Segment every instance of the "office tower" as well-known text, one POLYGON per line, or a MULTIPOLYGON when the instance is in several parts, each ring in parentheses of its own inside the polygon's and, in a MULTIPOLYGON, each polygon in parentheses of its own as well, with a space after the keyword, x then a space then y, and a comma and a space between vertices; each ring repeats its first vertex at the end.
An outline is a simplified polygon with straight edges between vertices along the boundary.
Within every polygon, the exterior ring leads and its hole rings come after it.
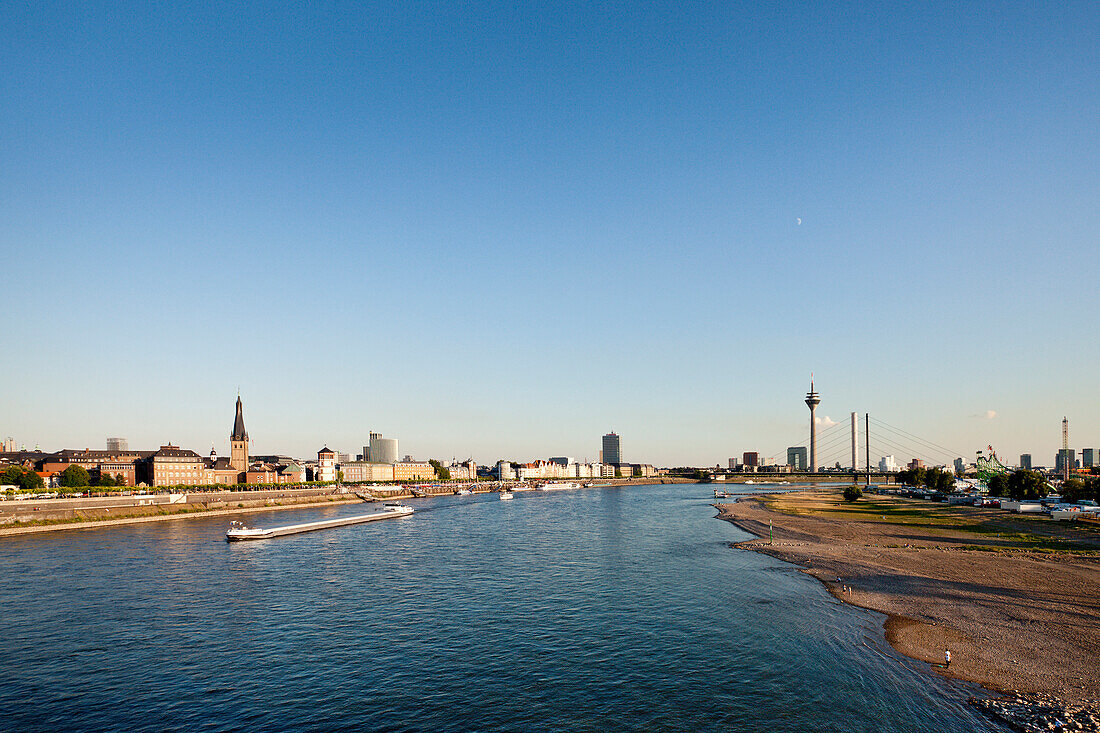
POLYGON ((807 467, 807 451, 806 447, 787 447, 787 465, 794 470, 801 471, 805 471, 807 467))
POLYGON ((1056 455, 1055 468, 1055 472, 1066 476, 1073 471, 1076 464, 1076 451, 1073 449, 1060 449, 1056 455))
POLYGON ((399 443, 397 439, 389 439, 383 438, 381 433, 375 433, 371 432, 369 446, 367 446, 368 462, 377 463, 397 463, 399 455, 399 443))
POLYGON ((603 463, 615 465, 622 462, 621 451, 620 436, 613 431, 603 436, 602 441, 602 449, 603 463))

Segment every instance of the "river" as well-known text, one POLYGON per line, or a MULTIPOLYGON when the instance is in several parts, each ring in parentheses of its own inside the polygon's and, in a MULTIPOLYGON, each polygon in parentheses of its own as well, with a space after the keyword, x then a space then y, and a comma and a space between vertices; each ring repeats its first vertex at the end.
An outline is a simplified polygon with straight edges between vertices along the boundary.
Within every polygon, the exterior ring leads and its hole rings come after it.
MULTIPOLYGON (((925 665, 898 656, 882 638, 882 616, 842 604, 791 565, 728 545, 749 536, 715 516, 708 486, 689 484, 520 493, 509 503, 489 494, 408 501, 418 512, 409 517, 248 543, 225 543, 226 516, 0 538, 0 653, 0 727, 29 731, 83 730, 398 731, 898 731, 1001 731, 964 704, 974 690, 929 673, 925 665)), ((364 513, 362 504, 246 514, 254 525, 271 526, 364 513)))

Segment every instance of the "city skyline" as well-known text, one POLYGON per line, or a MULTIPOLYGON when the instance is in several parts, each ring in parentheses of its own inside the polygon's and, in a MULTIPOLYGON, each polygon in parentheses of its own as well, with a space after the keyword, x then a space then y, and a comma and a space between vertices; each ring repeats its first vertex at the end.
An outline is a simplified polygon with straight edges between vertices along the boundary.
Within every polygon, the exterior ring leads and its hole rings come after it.
MULTIPOLYGON (((988 452, 989 444, 976 447, 967 452, 950 451, 934 436, 899 434, 898 430, 909 433, 904 426, 888 424, 889 428, 872 425, 871 460, 876 466, 880 457, 891 455, 907 463, 910 458, 934 456, 931 462, 950 465, 955 458, 961 458, 969 464, 973 462, 976 451, 988 452), (911 447, 912 451, 899 450, 899 442, 911 447)), ((210 446, 220 455, 232 455, 234 446, 247 440, 249 454, 275 454, 309 458, 318 450, 309 446, 319 441, 306 437, 294 442, 288 440, 286 435, 270 437, 262 445, 243 431, 241 396, 238 392, 232 435, 227 438, 209 440, 210 446)), ((762 462, 786 464, 793 449, 791 444, 781 447, 766 446, 751 441, 743 445, 729 447, 721 458, 653 460, 650 456, 635 456, 633 460, 665 466, 690 465, 698 466, 725 465, 728 458, 740 456, 743 451, 758 453, 762 462)), ((39 441, 31 443, 11 437, 16 447, 32 451, 36 445, 47 452, 65 449, 103 449, 103 443, 110 449, 111 441, 122 441, 122 445, 133 444, 133 450, 152 450, 159 446, 173 444, 202 453, 206 443, 172 439, 156 440, 135 439, 128 435, 121 437, 105 437, 98 443, 85 441, 68 444, 50 444, 39 441)), ((504 453, 483 449, 464 453, 434 449, 401 451, 402 455, 408 454, 426 458, 462 460, 470 457, 482 465, 494 464, 498 459, 521 460, 545 458, 555 454, 553 447, 537 446, 525 452, 504 453), (486 456, 497 455, 492 460, 486 456)), ((838 459, 841 465, 850 466, 848 437, 850 433, 848 425, 825 414, 817 418, 817 424, 831 430, 829 437, 830 450, 826 461, 819 460, 822 468, 831 468, 838 459)), ((563 454, 576 455, 583 462, 596 462, 612 437, 616 446, 622 438, 615 430, 595 439, 573 438, 570 442, 579 448, 574 451, 558 451, 563 454), (599 440, 599 445, 590 453, 583 447, 586 442, 593 443, 599 440)), ((358 444, 353 436, 349 445, 331 440, 320 441, 326 447, 352 455, 378 441, 393 445, 389 452, 397 451, 398 439, 404 447, 407 441, 415 446, 421 443, 416 438, 382 439, 382 434, 370 429, 364 442, 358 444)), ((1015 466, 1020 455, 1031 454, 1035 466, 1054 466, 1061 447, 1051 447, 1049 458, 1041 448, 1014 452, 998 445, 992 446, 1003 462, 1015 466)), ((1070 450, 1080 457, 1099 443, 1086 438, 1075 443, 1071 439, 1070 450)), ((864 466, 864 423, 861 414, 858 422, 859 468, 864 466)), ((808 427, 803 423, 805 434, 801 439, 804 444, 799 448, 805 455, 802 459, 808 461, 808 427)), ((659 445, 653 452, 658 456, 675 454, 661 452, 659 445)), ((970 416, 990 420, 997 416, 970 416)), ((9 436, 0 436, 0 440, 7 441, 9 436)), ((185 431, 167 431, 174 435, 185 431)), ((643 440, 642 445, 651 446, 650 442, 643 440)), ((264 410, 260 410, 261 414, 270 414, 264 410)))
POLYGON ((809 442, 802 393, 811 370, 823 395, 817 416, 839 423, 864 412, 972 458, 985 445, 1047 466, 1061 446, 1060 420, 1068 414, 1073 448, 1100 445, 1100 397, 1091 387, 1100 347, 1090 327, 1100 305, 1092 274, 1099 223, 1100 14, 1093 3, 994 7, 950 4, 876 8, 856 3, 797 9, 729 5, 551 6, 135 7, 92 2, 76 8, 33 3, 0 6, 1 124, 0 243, 10 266, 3 334, 24 352, 6 363, 0 435, 45 448, 100 447, 107 436, 125 436, 132 446, 187 445, 228 455, 223 427, 226 394, 243 390, 253 439, 264 452, 308 455, 325 444, 355 453, 375 430, 399 437, 406 453, 478 459, 566 454, 596 460, 600 436, 613 424, 635 461, 712 466, 750 450, 773 456, 809 442))

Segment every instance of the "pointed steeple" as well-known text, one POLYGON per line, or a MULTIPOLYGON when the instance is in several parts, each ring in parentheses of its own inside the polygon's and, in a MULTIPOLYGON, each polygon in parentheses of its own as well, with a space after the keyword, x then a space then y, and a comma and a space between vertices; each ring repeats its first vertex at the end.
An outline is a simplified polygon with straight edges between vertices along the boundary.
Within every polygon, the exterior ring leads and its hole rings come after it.
POLYGON ((236 403, 236 412, 233 431, 230 437, 231 441, 248 441, 248 436, 244 425, 242 404, 239 394, 236 403))

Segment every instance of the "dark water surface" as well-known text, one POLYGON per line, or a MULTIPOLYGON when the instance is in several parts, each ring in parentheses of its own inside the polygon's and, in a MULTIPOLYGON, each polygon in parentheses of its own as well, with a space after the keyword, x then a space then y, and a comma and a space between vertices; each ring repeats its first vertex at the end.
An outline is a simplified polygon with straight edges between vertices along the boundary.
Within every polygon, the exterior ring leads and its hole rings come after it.
MULTIPOLYGON (((275 730, 500 731, 557 730, 751 731, 1001 731, 965 706, 966 689, 941 680, 910 660, 899 659, 882 639, 880 616, 839 604, 813 580, 777 560, 727 546, 747 535, 715 518, 707 486, 677 485, 519 494, 509 503, 490 495, 409 501, 418 511, 410 517, 249 543, 224 543, 225 516, 0 539, 0 728, 23 730, 275 730)), ((263 527, 365 512, 363 504, 253 514, 250 520, 263 527)))

